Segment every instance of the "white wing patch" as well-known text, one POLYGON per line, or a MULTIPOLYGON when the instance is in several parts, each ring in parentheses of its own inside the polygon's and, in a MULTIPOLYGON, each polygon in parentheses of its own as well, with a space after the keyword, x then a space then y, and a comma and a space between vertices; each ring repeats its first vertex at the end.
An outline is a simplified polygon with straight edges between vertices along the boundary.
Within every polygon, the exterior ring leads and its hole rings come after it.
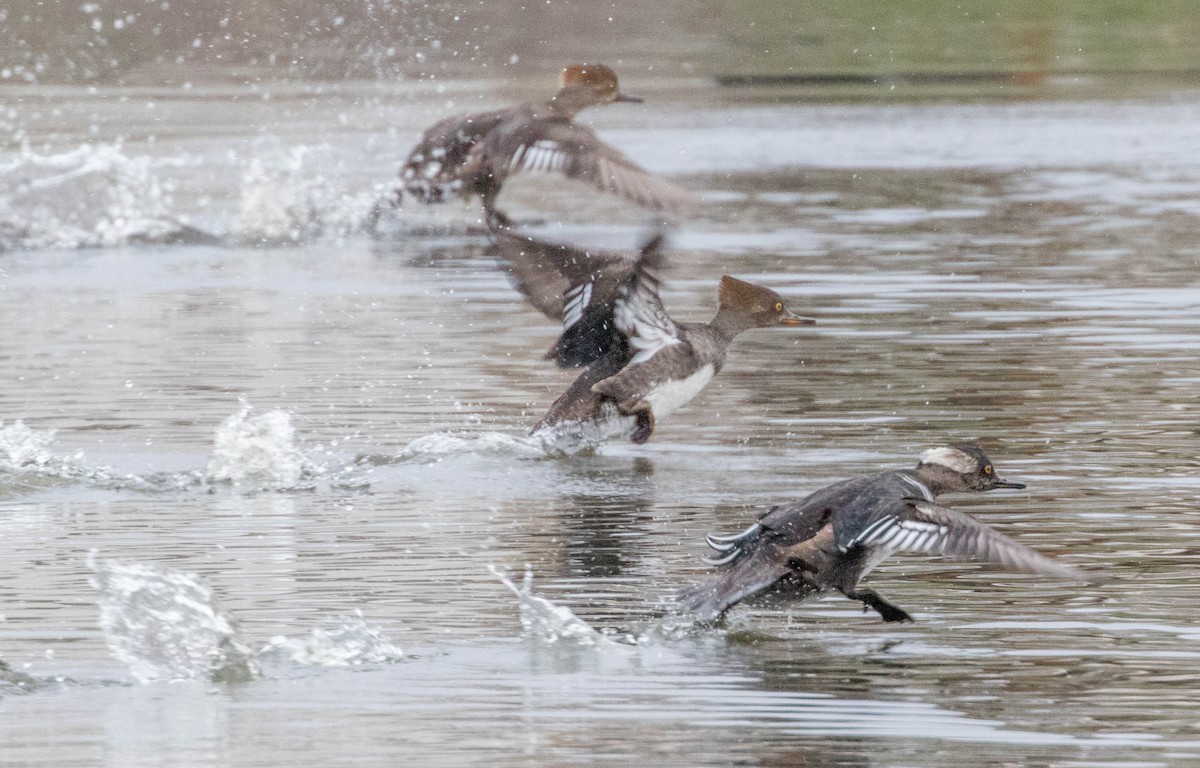
POLYGON ((564 306, 563 325, 564 329, 569 329, 581 320, 591 300, 593 292, 594 282, 589 282, 570 288, 565 295, 566 301, 564 306))
POLYGON ((617 328, 628 340, 635 353, 629 364, 637 364, 650 359, 660 350, 668 346, 681 343, 678 326, 666 314, 657 295, 657 280, 651 275, 643 275, 631 292, 628 286, 621 287, 620 296, 614 307, 614 322, 617 328))
POLYGON ((544 139, 528 144, 520 145, 514 153, 509 165, 510 171, 521 170, 533 172, 564 173, 571 160, 571 155, 557 142, 551 140, 544 139))
POLYGON ((892 551, 939 553, 944 549, 949 527, 936 523, 888 516, 877 520, 865 529, 846 546, 844 552, 857 545, 883 548, 892 551))

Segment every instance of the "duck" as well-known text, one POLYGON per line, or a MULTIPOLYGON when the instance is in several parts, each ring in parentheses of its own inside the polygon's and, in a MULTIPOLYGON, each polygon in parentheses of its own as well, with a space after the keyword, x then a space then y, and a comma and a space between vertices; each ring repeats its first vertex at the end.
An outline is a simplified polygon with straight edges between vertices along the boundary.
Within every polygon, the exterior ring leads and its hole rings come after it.
POLYGON ((803 498, 771 508, 746 530, 734 535, 709 535, 705 540, 719 555, 707 561, 722 570, 715 578, 680 593, 678 605, 701 623, 716 623, 736 604, 763 593, 797 599, 832 590, 877 611, 885 622, 912 622, 911 614, 858 583, 882 561, 897 552, 934 554, 955 560, 984 562, 1009 570, 1076 582, 1095 583, 1096 579, 1082 571, 1038 553, 972 517, 935 501, 942 493, 983 492, 1004 488, 1024 489, 1024 484, 999 478, 992 462, 976 442, 959 442, 925 451, 914 469, 893 470, 834 483, 803 498))
POLYGON ((615 72, 604 64, 572 64, 562 69, 560 89, 546 102, 522 104, 504 109, 445 118, 426 130, 401 167, 399 184, 390 196, 376 204, 371 218, 376 221, 384 209, 398 207, 405 193, 426 204, 441 203, 453 198, 481 197, 487 223, 490 228, 511 226, 511 219, 496 207, 497 198, 508 176, 521 172, 555 173, 589 184, 603 192, 615 194, 643 206, 660 211, 679 210, 691 200, 689 192, 646 171, 573 118, 585 108, 612 103, 641 103, 642 99, 622 92, 615 72))
POLYGON ((563 332, 547 354, 565 366, 586 367, 532 430, 533 436, 578 438, 589 444, 623 436, 641 445, 652 437, 658 421, 692 401, 722 368, 731 342, 743 332, 756 328, 811 325, 816 320, 795 314, 774 290, 726 275, 719 280, 717 313, 711 322, 677 322, 668 315, 661 301, 659 272, 665 264, 663 250, 664 236, 659 232, 647 239, 631 263, 604 253, 598 256, 568 247, 550 264, 568 284, 562 303, 563 332))

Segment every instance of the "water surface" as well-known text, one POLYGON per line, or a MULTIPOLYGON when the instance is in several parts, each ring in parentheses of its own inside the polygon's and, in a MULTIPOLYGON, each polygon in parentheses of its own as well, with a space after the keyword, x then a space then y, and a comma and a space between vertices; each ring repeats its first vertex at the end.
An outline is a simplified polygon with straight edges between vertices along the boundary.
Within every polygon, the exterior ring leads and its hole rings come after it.
MULTIPOLYGON (((9 121, 32 141, 13 141, 0 161, 8 185, 0 204, 0 730, 8 762, 31 765, 169 763, 173 765, 393 764, 398 757, 453 764, 874 765, 1187 765, 1200 755, 1194 567, 1200 319, 1196 232, 1200 101, 1194 91, 1069 101, 918 100, 827 103, 738 95, 704 78, 632 76, 647 105, 596 112, 593 125, 638 160, 699 192, 699 210, 671 231, 665 302, 677 318, 708 318, 723 272, 770 284, 818 326, 747 333, 712 386, 643 447, 613 443, 590 455, 552 456, 520 439, 571 378, 539 360, 555 330, 517 296, 464 206, 439 215, 409 210, 375 237, 362 231, 363 217, 422 127, 439 115, 504 101, 494 79, 272 84, 267 99, 251 85, 60 87, 3 91, 9 121), (925 447, 978 438, 1002 471, 1030 488, 952 501, 1034 548, 1114 578, 1086 588, 907 556, 882 566, 869 581, 918 620, 887 626, 845 599, 737 608, 723 630, 699 630, 666 615, 670 595, 703 575, 703 533, 741 529, 763 508, 852 475, 909 465, 925 447), (164 578, 195 600, 175 621, 191 639, 228 632, 258 656, 247 682, 219 682, 148 643, 115 644, 103 564, 142 590, 164 578), (177 583, 138 563, 196 576, 177 583)), ((506 203, 545 237, 629 248, 650 229, 646 214, 543 179, 514 188, 506 203)), ((116 600, 116 616, 149 627, 159 608, 116 600)))

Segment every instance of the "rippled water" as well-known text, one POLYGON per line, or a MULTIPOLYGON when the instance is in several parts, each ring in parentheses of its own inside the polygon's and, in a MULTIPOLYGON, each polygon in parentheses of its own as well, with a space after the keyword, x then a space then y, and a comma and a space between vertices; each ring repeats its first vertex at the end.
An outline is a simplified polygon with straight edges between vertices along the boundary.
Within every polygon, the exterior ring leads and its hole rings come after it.
MULTIPOLYGON (((555 330, 519 299, 483 238, 466 230, 475 211, 410 212, 374 238, 361 231, 364 216, 422 126, 447 112, 501 103, 492 81, 276 85, 267 101, 234 87, 6 90, 9 119, 35 140, 0 156, 0 583, 0 733, 11 764, 211 765, 392 764, 399 757, 446 764, 883 765, 1173 765, 1200 760, 1200 627, 1194 615, 1198 440, 1200 101, 1192 90, 1136 100, 815 104, 738 97, 703 80, 638 82, 646 107, 596 110, 594 125, 638 160, 699 191, 700 209, 672 231, 665 301, 677 318, 708 318, 722 272, 769 283, 818 326, 749 333, 738 341, 725 370, 693 405, 661 424, 654 441, 562 457, 522 438, 571 378, 539 360, 555 330), (844 599, 736 609, 724 630, 697 630, 668 611, 671 594, 702 576, 703 533, 740 529, 762 508, 851 475, 910 465, 923 448, 961 438, 979 438, 1005 474, 1029 483, 1029 490, 952 500, 1027 544, 1114 579, 1085 589, 910 556, 885 563, 869 581, 917 618, 915 625, 885 625, 844 599), (211 649, 241 652, 237 675, 211 649)), ((643 214, 571 186, 539 179, 511 192, 509 207, 549 238, 630 247, 649 227, 643 214)))

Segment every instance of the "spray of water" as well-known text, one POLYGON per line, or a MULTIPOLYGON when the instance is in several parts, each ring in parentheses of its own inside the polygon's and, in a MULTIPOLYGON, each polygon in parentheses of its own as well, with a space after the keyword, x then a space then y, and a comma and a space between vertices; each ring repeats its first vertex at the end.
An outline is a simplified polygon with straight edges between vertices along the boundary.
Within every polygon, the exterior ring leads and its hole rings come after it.
POLYGON ((230 483, 236 486, 281 489, 305 487, 323 471, 309 459, 299 447, 289 414, 277 409, 256 416, 251 405, 243 400, 238 411, 224 420, 215 433, 213 449, 208 462, 206 476, 210 482, 230 483))
POLYGON ((329 628, 313 628, 307 637, 294 638, 282 636, 273 637, 260 652, 261 658, 283 658, 297 664, 336 667, 398 662, 404 658, 402 650, 388 639, 379 628, 370 625, 358 611, 355 616, 336 619, 329 628))
POLYGON ((495 566, 488 566, 490 571, 516 596, 524 638, 547 644, 564 643, 582 646, 593 646, 603 644, 617 645, 566 608, 534 594, 532 590, 533 573, 528 564, 520 586, 513 582, 505 572, 495 566))
POLYGON ((161 163, 179 164, 174 160, 155 161, 148 157, 129 157, 120 145, 84 145, 68 152, 41 154, 25 146, 12 157, 0 163, 0 183, 5 191, 0 196, 0 250, 96 247, 125 245, 131 243, 196 241, 206 239, 203 234, 171 214, 173 183, 164 180, 159 172, 161 163))
POLYGON ((111 654, 127 665, 134 678, 143 683, 166 680, 210 680, 218 682, 248 681, 261 675, 252 650, 242 637, 233 618, 222 609, 210 586, 195 574, 175 571, 154 564, 99 561, 92 553, 87 562, 93 573, 91 582, 99 597, 101 627, 111 654))

